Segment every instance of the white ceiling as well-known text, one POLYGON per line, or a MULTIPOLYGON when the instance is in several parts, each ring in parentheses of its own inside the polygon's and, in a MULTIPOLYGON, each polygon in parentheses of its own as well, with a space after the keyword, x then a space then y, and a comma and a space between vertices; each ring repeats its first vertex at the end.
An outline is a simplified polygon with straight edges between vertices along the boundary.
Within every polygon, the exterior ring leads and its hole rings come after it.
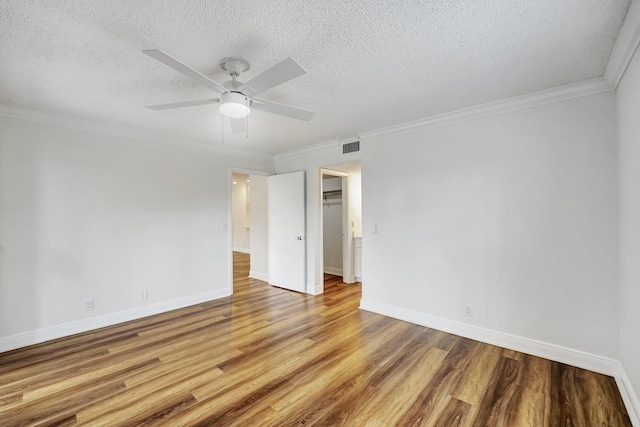
POLYGON ((602 76, 631 0, 398 0, 394 1, 332 0, 186 0, 99 0, 3 0, 0 15, 0 103, 164 134, 176 139, 216 145, 222 142, 222 120, 215 104, 163 111, 147 110, 144 105, 216 97, 216 93, 197 85, 175 71, 141 53, 143 49, 159 48, 219 82, 228 80, 218 64, 223 57, 240 56, 251 62, 251 69, 240 78, 245 81, 289 56, 295 58, 309 73, 262 94, 261 98, 317 111, 309 123, 255 111, 249 116, 249 136, 225 134, 224 144, 246 151, 277 153, 509 97, 602 76))

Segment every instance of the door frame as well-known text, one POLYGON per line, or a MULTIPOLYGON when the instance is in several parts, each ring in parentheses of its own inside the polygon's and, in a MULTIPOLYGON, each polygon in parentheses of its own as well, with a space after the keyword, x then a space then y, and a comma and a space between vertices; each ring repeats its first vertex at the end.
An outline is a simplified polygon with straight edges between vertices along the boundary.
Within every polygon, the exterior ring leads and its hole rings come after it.
POLYGON ((320 280, 316 281, 321 285, 321 292, 324 291, 324 219, 323 192, 323 175, 342 177, 342 237, 343 259, 343 282, 352 284, 355 280, 353 272, 352 240, 350 230, 351 230, 350 223, 351 223, 349 205, 349 192, 348 187, 349 173, 327 168, 319 168, 320 196, 318 201, 319 209, 319 236, 318 240, 319 254, 318 252, 320 270, 318 275, 320 280))
POLYGON ((269 176, 275 174, 272 172, 231 167, 228 169, 227 180, 228 178, 227 187, 228 191, 227 202, 227 223, 224 223, 222 227, 223 231, 226 231, 228 262, 227 278, 229 295, 233 295, 233 215, 232 211, 233 177, 233 173, 251 175, 269 176))

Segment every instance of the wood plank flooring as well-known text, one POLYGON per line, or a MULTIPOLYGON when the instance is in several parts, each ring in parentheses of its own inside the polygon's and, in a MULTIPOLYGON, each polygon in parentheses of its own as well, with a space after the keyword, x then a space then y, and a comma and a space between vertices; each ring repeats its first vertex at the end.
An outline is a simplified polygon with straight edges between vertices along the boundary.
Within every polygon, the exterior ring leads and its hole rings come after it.
POLYGON ((631 425, 613 378, 359 310, 360 285, 344 285, 338 277, 326 276, 326 293, 314 297, 279 289, 248 277, 248 255, 234 254, 235 283, 232 297, 0 354, 0 426, 118 425, 221 426, 626 426, 631 425))

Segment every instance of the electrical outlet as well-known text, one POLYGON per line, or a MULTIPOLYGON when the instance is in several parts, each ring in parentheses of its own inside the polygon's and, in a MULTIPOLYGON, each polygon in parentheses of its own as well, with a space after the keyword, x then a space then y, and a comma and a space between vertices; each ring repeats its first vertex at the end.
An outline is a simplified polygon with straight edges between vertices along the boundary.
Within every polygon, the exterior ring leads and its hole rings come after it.
POLYGON ((139 295, 140 301, 143 301, 148 299, 148 290, 146 289, 141 289, 139 295))
POLYGON ((378 232, 378 224, 376 223, 372 225, 372 232, 377 234, 378 232))
POLYGON ((85 311, 90 311, 94 310, 94 299, 87 299, 88 300, 85 300, 84 308, 85 306, 85 311))
POLYGON ((471 305, 465 305, 465 316, 468 317, 473 317, 473 306, 471 305))

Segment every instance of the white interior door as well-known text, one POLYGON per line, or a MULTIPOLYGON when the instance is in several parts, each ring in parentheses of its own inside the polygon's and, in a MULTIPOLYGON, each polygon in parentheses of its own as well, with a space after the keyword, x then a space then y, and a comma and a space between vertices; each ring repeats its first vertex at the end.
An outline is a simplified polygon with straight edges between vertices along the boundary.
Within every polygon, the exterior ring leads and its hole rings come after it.
POLYGON ((300 292, 305 292, 305 192, 304 171, 269 176, 268 185, 269 257, 269 284, 276 286, 300 292))

